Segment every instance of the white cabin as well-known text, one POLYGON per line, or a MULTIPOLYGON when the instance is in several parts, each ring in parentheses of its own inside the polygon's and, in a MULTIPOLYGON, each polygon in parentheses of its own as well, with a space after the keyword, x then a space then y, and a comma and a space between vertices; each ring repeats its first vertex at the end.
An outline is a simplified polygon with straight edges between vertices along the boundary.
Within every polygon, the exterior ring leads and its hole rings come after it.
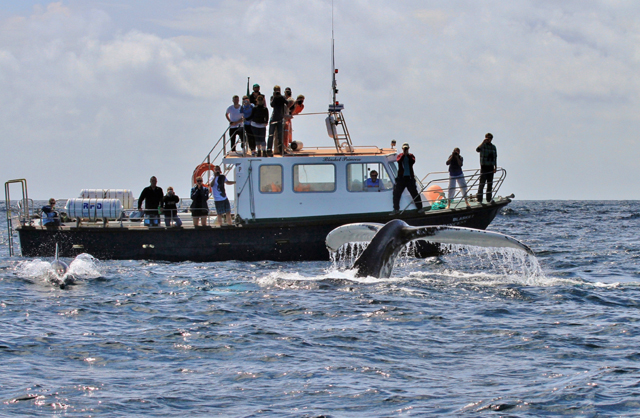
MULTIPOLYGON (((336 152, 336 148, 326 147, 305 149, 282 156, 268 157, 247 157, 228 154, 223 160, 223 164, 234 164, 235 184, 235 194, 227 193, 235 198, 236 214, 245 220, 257 220, 310 217, 367 213, 392 212, 393 190, 397 169, 395 148, 381 149, 377 147, 353 147, 353 152, 346 154, 336 152), (372 170, 378 171, 380 188, 364 187, 372 170)), ((409 193, 405 189, 400 202, 400 208, 416 209, 409 193)))

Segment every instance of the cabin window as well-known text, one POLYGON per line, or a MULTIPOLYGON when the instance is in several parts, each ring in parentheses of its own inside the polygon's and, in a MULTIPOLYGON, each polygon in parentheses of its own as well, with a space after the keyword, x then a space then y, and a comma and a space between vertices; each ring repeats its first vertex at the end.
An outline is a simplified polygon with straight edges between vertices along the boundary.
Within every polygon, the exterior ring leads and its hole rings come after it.
POLYGON ((353 163, 347 165, 347 187, 350 192, 375 192, 393 189, 393 183, 383 163, 369 163, 363 164, 357 163, 353 163), (367 180, 370 178, 373 171, 377 172, 377 186, 367 186, 367 180))
POLYGON ((336 188, 336 181, 335 166, 332 164, 299 164, 293 166, 293 180, 294 192, 333 192, 336 188))
POLYGON ((260 185, 259 185, 261 193, 278 193, 282 192, 283 176, 283 171, 282 166, 278 165, 261 165, 259 169, 259 177, 260 185))

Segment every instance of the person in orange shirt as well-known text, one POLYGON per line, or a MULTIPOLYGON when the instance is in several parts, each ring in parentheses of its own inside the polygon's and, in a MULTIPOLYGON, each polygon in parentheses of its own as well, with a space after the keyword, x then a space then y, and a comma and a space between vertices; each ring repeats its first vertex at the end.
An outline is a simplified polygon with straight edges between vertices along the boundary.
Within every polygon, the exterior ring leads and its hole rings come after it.
POLYGON ((293 116, 298 114, 302 112, 304 108, 304 103, 305 97, 302 95, 298 95, 296 99, 293 103, 289 108, 289 115, 285 117, 285 137, 284 139, 285 149, 288 148, 292 141, 292 126, 291 121, 293 116))

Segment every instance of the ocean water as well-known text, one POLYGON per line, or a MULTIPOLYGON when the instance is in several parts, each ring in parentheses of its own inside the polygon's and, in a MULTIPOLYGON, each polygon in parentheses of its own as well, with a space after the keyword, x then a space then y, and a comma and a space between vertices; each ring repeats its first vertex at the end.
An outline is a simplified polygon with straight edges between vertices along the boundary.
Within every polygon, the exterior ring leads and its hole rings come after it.
POLYGON ((343 262, 274 263, 270 262, 177 263, 95 260, 89 255, 67 260, 78 281, 65 291, 49 282, 50 259, 28 259, 8 256, 5 215, 1 212, 0 251, 0 416, 122 416, 321 417, 397 417, 410 416, 529 417, 552 416, 595 417, 640 416, 640 201, 515 201, 501 212, 489 229, 511 235, 529 245, 538 255, 532 259, 515 252, 457 247, 445 256, 423 260, 401 257, 390 279, 356 279, 343 262))

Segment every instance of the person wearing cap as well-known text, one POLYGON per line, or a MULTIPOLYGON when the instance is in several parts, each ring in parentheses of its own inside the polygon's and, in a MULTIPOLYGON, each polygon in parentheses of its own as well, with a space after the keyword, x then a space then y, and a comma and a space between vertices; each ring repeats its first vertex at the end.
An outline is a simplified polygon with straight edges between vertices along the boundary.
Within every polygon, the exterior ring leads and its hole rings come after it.
POLYGON ((42 207, 42 225, 48 228, 53 228, 61 226, 60 218, 58 213, 55 209, 56 200, 53 198, 49 198, 48 205, 42 207))
POLYGON ((272 110, 269 126, 269 134, 267 146, 267 152, 271 157, 274 153, 282 155, 283 149, 284 123, 284 118, 286 114, 287 100, 281 93, 281 89, 279 85, 275 85, 273 91, 273 96, 271 96, 270 103, 272 110))
POLYGON ((480 155, 480 177, 477 197, 477 201, 482 204, 483 200, 483 194, 485 183, 487 186, 486 194, 487 202, 492 202, 492 191, 493 177, 497 170, 497 148, 492 143, 493 134, 487 133, 483 142, 478 146, 476 150, 480 155))
POLYGON ((159 226, 160 222, 160 215, 159 213, 162 207, 162 203, 164 195, 162 188, 157 187, 157 178, 153 175, 150 179, 150 186, 143 189, 138 199, 138 211, 142 211, 142 203, 145 202, 145 208, 144 213, 145 217, 144 224, 148 226, 159 226))
POLYGON ((260 96, 263 94, 260 92, 260 88, 259 84, 254 84, 253 86, 253 90, 249 97, 250 103, 254 105, 254 107, 257 103, 257 99, 259 95, 260 96))
POLYGON ((178 215, 177 205, 181 199, 175 194, 173 187, 169 186, 167 189, 167 193, 163 199, 163 212, 165 216, 165 226, 170 227, 173 221, 176 227, 180 227, 182 225, 182 221, 178 215))
POLYGON ((399 207, 400 199, 405 188, 409 191, 418 210, 422 210, 422 202, 416 187, 413 166, 415 163, 415 156, 409 152, 409 144, 405 142, 402 146, 403 153, 397 155, 398 173, 396 178, 396 182, 393 193, 393 204, 394 212, 398 212, 400 208, 399 207))

